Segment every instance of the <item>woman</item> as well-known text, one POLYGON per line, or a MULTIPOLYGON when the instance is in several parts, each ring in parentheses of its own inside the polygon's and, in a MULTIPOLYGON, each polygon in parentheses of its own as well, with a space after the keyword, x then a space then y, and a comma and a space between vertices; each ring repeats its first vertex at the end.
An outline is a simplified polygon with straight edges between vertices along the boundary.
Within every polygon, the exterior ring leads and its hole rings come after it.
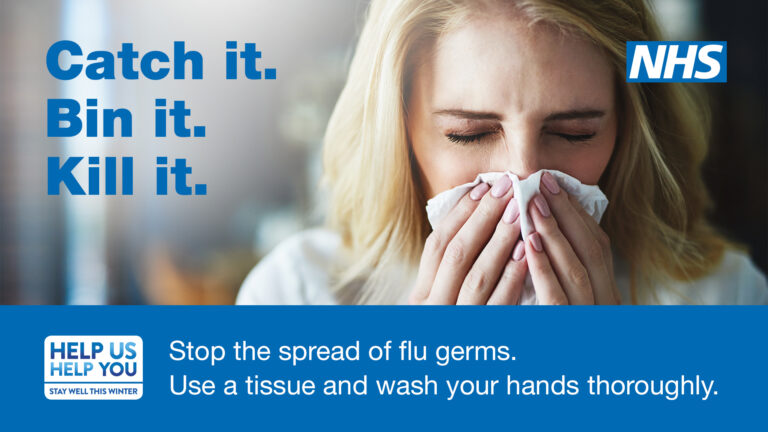
POLYGON ((281 244, 253 270, 242 286, 237 303, 330 303, 517 304, 526 284, 531 284, 538 304, 686 303, 701 304, 768 303, 766 280, 745 255, 720 237, 704 219, 709 200, 699 170, 707 149, 707 113, 690 89, 678 84, 629 84, 625 82, 625 41, 661 39, 655 21, 642 0, 571 1, 373 0, 345 86, 328 126, 324 144, 325 181, 330 190, 329 228, 303 232, 281 244), (547 173, 542 176, 540 191, 528 209, 517 209, 509 181, 476 185, 432 231, 424 210, 427 199, 472 179, 479 173, 510 170, 522 179, 542 169, 560 170, 586 184, 597 184, 611 201, 599 225, 547 173), (520 240, 519 212, 529 211, 536 232, 520 240))

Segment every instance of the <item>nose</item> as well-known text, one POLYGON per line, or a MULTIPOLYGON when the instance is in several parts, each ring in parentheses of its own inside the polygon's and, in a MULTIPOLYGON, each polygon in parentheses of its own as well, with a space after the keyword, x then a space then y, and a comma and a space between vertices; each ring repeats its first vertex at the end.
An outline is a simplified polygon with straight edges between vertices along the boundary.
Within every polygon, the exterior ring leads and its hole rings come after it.
POLYGON ((517 131, 519 132, 506 134, 504 153, 501 157, 505 168, 515 174, 522 179, 544 168, 542 165, 542 157, 538 142, 538 134, 533 132, 523 131, 517 131))

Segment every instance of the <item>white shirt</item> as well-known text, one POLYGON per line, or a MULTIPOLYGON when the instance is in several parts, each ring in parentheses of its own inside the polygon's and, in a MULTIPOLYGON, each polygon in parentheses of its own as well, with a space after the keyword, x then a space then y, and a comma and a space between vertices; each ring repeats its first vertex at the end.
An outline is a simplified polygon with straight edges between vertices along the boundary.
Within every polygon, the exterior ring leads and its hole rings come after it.
MULTIPOLYGON (((341 239, 338 234, 327 229, 317 228, 297 233, 280 244, 254 267, 243 283, 236 300, 236 304, 260 304, 264 305, 291 304, 338 304, 331 292, 331 270, 340 256, 341 239)), ((656 288, 658 304, 768 304, 768 284, 765 277, 754 265, 746 254, 733 250, 727 250, 718 268, 709 275, 692 282, 672 282, 656 288)), ((625 304, 630 302, 629 279, 625 265, 618 261, 615 271, 616 282, 625 304)))

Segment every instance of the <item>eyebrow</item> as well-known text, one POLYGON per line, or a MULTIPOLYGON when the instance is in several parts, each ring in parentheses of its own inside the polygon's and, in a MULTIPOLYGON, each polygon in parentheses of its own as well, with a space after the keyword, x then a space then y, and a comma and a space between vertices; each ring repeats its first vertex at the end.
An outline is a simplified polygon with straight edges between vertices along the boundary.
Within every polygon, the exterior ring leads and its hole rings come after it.
MULTIPOLYGON (((599 118, 605 116, 605 111, 594 109, 580 109, 567 111, 551 113, 544 118, 544 121, 572 120, 579 119, 586 119, 599 118)), ((474 120, 501 120, 501 115, 491 112, 474 111, 454 109, 436 110, 433 115, 446 115, 474 120)))
POLYGON ((603 117, 605 115, 605 111, 592 109, 588 109, 584 110, 575 110, 560 112, 551 113, 546 117, 544 119, 545 122, 549 121, 566 120, 590 119, 603 117))
POLYGON ((497 113, 489 112, 472 111, 453 109, 448 109, 446 110, 439 110, 434 112, 433 115, 446 115, 468 119, 475 120, 500 120, 501 116, 497 113))

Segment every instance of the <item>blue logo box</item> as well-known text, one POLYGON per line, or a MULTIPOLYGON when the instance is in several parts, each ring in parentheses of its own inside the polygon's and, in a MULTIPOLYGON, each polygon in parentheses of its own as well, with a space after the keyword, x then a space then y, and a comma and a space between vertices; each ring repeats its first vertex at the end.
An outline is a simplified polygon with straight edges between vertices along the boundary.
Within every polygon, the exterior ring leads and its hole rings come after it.
POLYGON ((662 41, 658 42, 628 41, 626 45, 626 82, 727 82, 727 41, 662 41))

